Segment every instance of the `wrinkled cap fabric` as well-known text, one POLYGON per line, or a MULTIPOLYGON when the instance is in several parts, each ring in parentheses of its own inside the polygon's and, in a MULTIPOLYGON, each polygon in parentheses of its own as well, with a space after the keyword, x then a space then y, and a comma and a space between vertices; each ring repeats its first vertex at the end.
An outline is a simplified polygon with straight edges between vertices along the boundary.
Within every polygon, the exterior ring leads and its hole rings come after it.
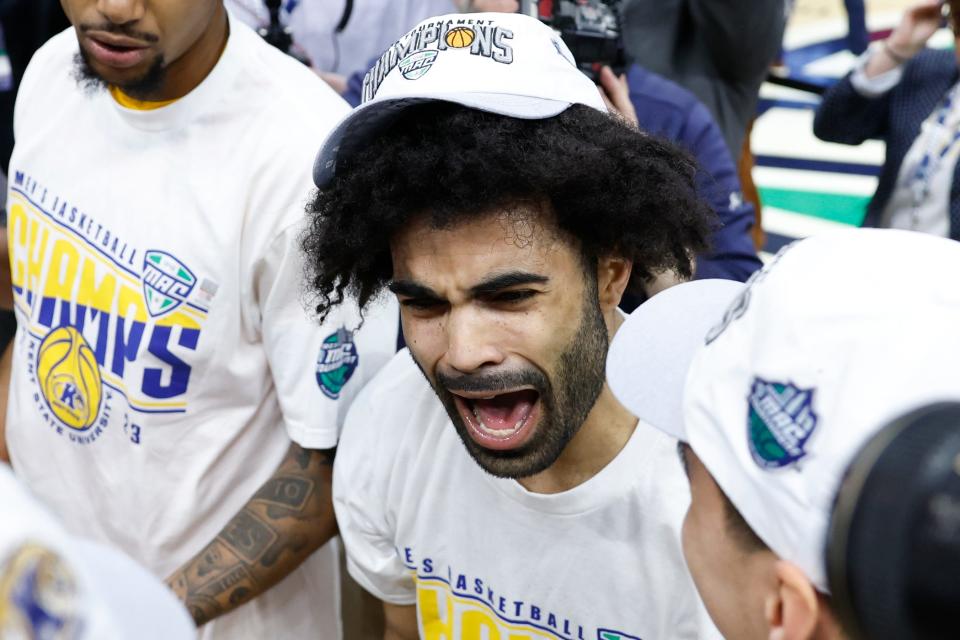
POLYGON ((643 421, 682 441, 686 441, 682 413, 683 388, 691 361, 703 342, 703 338, 735 297, 744 290, 744 283, 728 280, 711 279, 694 281, 671 287, 653 296, 630 315, 615 334, 607 359, 607 374, 609 386, 622 405, 643 421))
POLYGON ((660 296, 639 307, 628 321, 644 328, 630 339, 613 341, 610 360, 611 387, 626 406, 666 432, 683 436, 756 534, 779 556, 798 565, 821 592, 828 593, 825 563, 827 529, 834 497, 849 463, 868 439, 889 422, 918 407, 938 401, 960 401, 960 377, 954 373, 960 358, 960 292, 954 281, 960 270, 960 244, 947 239, 899 230, 858 229, 826 234, 794 243, 775 256, 722 311, 704 299, 704 312, 714 319, 707 333, 678 317, 697 313, 694 295, 680 294, 698 283, 679 285, 670 309, 671 298, 661 298, 662 308, 650 307, 660 296), (676 373, 660 379, 655 367, 641 356, 653 341, 696 344, 685 378, 680 421, 674 408, 663 406, 676 400, 676 373), (662 393, 623 391, 628 384, 661 385, 662 393))
POLYGON ((577 67, 572 54, 556 32, 534 18, 518 14, 482 13, 438 16, 423 21, 391 45, 365 76, 363 87, 363 101, 334 128, 322 145, 314 165, 314 181, 320 189, 328 186, 336 174, 337 166, 391 125, 405 109, 430 101, 451 102, 475 109, 521 119, 542 119, 556 116, 574 104, 583 104, 604 112, 606 108, 598 89, 577 67))

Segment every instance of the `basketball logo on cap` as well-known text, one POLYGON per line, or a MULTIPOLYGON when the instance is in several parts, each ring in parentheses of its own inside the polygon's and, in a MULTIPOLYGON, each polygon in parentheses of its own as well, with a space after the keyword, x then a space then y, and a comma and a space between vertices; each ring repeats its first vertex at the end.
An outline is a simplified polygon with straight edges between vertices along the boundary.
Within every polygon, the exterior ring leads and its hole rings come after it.
POLYGON ((471 46, 475 38, 475 34, 474 30, 468 27, 461 26, 457 26, 447 32, 445 37, 445 41, 448 47, 455 48, 465 48, 471 46))
POLYGON ((77 329, 70 326, 62 326, 50 332, 41 343, 38 350, 36 371, 41 392, 51 411, 63 424, 78 431, 84 431, 92 426, 98 414, 102 396, 102 380, 98 364, 91 348, 77 329))

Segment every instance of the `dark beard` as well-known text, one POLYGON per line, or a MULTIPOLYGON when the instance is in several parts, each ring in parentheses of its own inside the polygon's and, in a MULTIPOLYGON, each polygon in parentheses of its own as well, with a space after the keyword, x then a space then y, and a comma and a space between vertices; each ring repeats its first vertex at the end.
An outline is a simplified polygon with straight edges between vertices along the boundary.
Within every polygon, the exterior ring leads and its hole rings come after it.
MULTIPOLYGON (((137 100, 148 100, 157 94, 162 87, 165 79, 166 71, 163 56, 158 56, 143 76, 132 81, 114 85, 126 95, 137 100)), ((74 56, 74 77, 80 87, 87 92, 93 92, 106 89, 110 84, 96 72, 90 63, 88 55, 81 47, 79 52, 74 56)))
POLYGON ((438 373, 434 388, 469 454, 487 473, 500 478, 521 478, 535 475, 547 469, 556 461, 587 418, 602 390, 605 379, 605 364, 609 341, 607 330, 597 302, 596 283, 587 290, 577 332, 559 359, 556 389, 541 370, 534 368, 521 371, 450 378, 438 373), (448 388, 464 391, 491 391, 514 388, 531 385, 539 394, 541 415, 535 433, 525 445, 515 450, 499 451, 487 449, 477 444, 470 436, 448 388))

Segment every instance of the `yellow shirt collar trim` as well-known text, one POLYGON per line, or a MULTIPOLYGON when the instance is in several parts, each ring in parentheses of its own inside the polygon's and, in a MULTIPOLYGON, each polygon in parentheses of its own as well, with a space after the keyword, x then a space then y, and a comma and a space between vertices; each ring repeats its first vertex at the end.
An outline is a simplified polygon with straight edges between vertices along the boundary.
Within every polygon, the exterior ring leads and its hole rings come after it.
POLYGON ((164 101, 143 101, 135 99, 125 94, 117 86, 110 86, 109 91, 114 100, 121 106, 132 110, 143 111, 148 111, 158 109, 177 101, 176 99, 164 101))

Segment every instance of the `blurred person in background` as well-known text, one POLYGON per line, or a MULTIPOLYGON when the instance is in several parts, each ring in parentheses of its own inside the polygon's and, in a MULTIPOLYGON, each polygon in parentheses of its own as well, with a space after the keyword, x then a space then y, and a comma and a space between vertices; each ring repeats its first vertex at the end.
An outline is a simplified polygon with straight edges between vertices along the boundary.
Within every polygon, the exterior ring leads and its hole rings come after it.
POLYGON ((960 1, 921 0, 908 9, 889 37, 875 44, 862 56, 853 70, 825 94, 814 121, 814 134, 825 141, 856 145, 870 138, 882 139, 887 146, 876 192, 868 205, 864 225, 914 230, 960 240, 960 163, 960 92, 957 50, 934 50, 926 47, 927 41, 943 26, 943 12, 947 10, 955 41, 959 41, 956 19, 960 10, 960 1))
POLYGON ((744 196, 754 206, 753 243, 758 250, 764 243, 761 222, 761 203, 752 176, 753 159, 748 136, 756 113, 760 87, 780 51, 786 19, 786 6, 783 0, 624 0, 622 17, 624 42, 627 60, 677 83, 694 94, 709 110, 718 124, 737 167, 744 196))
POLYGON ((336 531, 330 491, 332 461, 342 418, 357 389, 396 351, 396 307, 368 315, 361 331, 357 312, 348 306, 322 326, 300 304, 303 263, 297 246, 316 148, 348 106, 308 68, 272 47, 226 12, 222 0, 63 0, 73 28, 53 38, 37 52, 22 80, 15 113, 16 142, 9 180, 9 240, 18 329, 12 356, 4 360, 9 389, 5 442, 18 476, 72 531, 120 548, 166 582, 186 605, 204 638, 340 638, 336 545, 327 544, 336 531))
MULTIPOLYGON (((295 48, 323 78, 337 90, 342 91, 345 79, 355 72, 365 73, 370 60, 378 56, 398 37, 413 25, 430 16, 448 13, 455 8, 454 0, 283 0, 281 7, 281 22, 290 29, 295 48)), ((264 0, 226 0, 226 5, 236 17, 254 28, 265 28, 269 22, 269 16, 264 0)))
POLYGON ((688 89, 704 103, 718 123, 733 157, 740 157, 746 130, 755 115, 760 87, 779 52, 785 25, 785 0, 623 0, 623 37, 628 60, 667 78, 688 89))
POLYGON ((869 33, 866 21, 866 12, 864 0, 844 0, 845 9, 848 15, 848 26, 847 45, 849 50, 856 55, 862 54, 867 48, 869 44, 869 33))

